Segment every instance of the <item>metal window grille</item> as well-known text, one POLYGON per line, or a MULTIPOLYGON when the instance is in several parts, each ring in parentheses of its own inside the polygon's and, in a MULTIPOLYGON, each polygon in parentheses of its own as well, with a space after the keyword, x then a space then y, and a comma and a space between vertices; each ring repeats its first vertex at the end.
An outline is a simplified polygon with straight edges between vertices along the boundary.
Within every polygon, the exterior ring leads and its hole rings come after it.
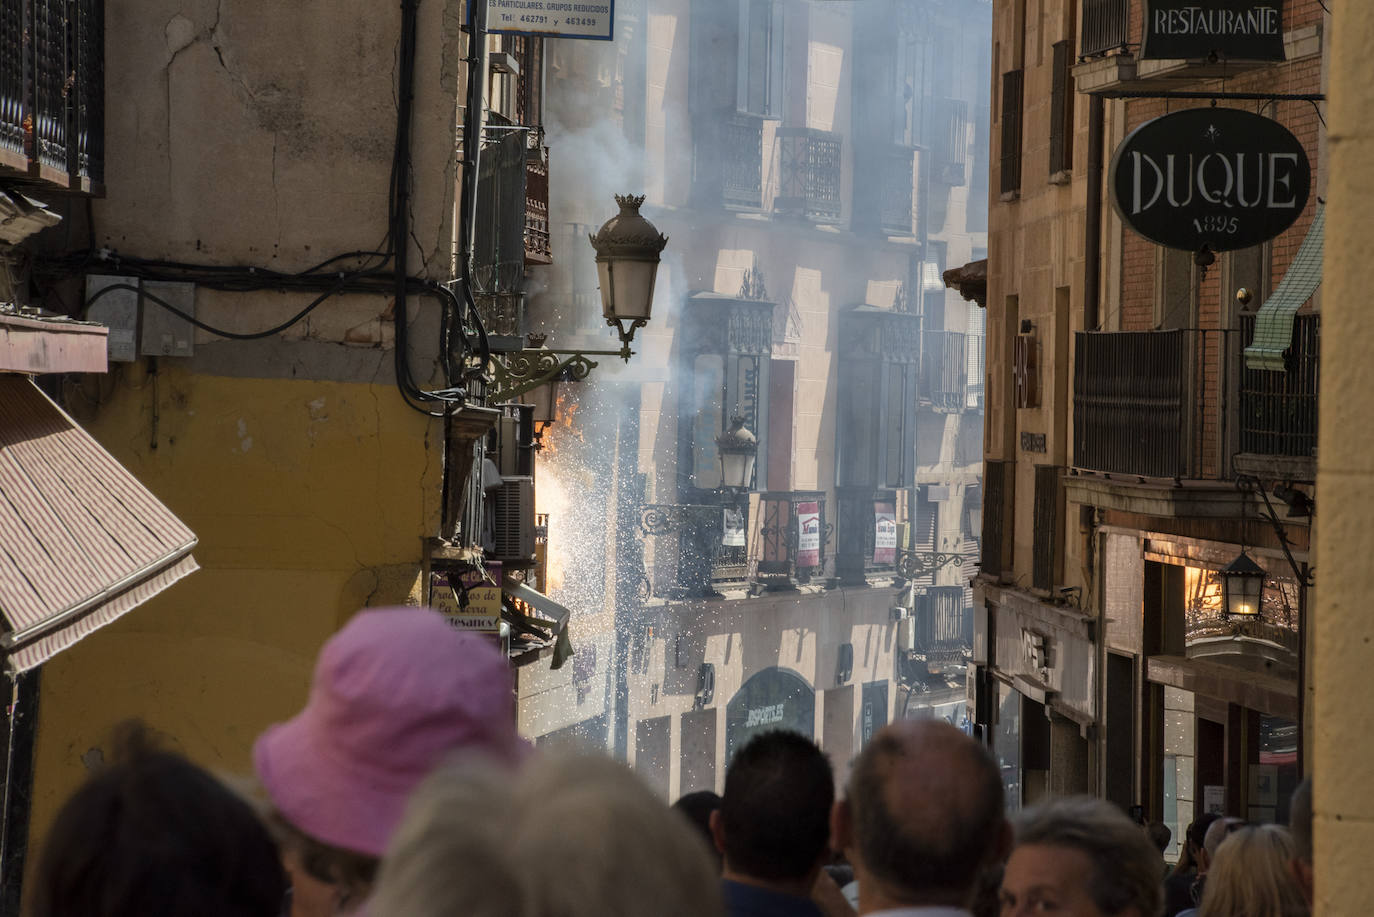
POLYGON ((1073 59, 1070 41, 1066 40, 1053 44, 1049 171, 1052 175, 1072 168, 1073 150, 1074 87, 1071 70, 1073 59))
POLYGON ((927 331, 923 333, 921 401, 930 404, 936 413, 958 414, 963 412, 967 403, 969 378, 968 369, 967 338, 963 332, 927 331))
POLYGON ((1003 73, 1002 88, 1001 149, 1000 189, 1003 194, 1019 191, 1021 186, 1022 146, 1022 121, 1024 72, 1018 69, 1003 73))

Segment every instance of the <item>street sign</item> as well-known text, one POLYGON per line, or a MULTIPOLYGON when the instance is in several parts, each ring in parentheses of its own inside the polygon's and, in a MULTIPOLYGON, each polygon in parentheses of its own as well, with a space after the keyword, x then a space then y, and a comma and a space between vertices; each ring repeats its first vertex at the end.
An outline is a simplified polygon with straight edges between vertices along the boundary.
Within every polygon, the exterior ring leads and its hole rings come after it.
POLYGON ((615 0, 488 0, 487 24, 489 32, 539 35, 546 37, 601 40, 613 40, 614 8, 615 0))
POLYGON ((1194 0, 1148 0, 1140 58, 1145 59, 1198 59, 1213 56, 1229 60, 1284 61, 1282 0, 1212 0, 1206 5, 1194 0))
POLYGON ((1114 208, 1128 227, 1158 245, 1195 252, 1205 249, 1216 252, 1248 248, 1273 238, 1289 228, 1305 208, 1310 192, 1311 172, 1305 149, 1293 134, 1276 121, 1239 109, 1209 107, 1183 110, 1148 121, 1127 136, 1112 157, 1108 182, 1114 208))

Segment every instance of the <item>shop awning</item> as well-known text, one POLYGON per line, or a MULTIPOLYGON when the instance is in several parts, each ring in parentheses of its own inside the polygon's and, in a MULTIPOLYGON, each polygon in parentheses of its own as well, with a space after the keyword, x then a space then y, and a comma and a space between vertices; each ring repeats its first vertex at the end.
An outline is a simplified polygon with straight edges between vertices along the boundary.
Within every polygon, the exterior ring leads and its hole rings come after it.
POLYGON ((0 613, 7 630, 0 638, 0 651, 11 670, 24 671, 38 665, 147 600, 198 568, 190 554, 197 537, 105 450, 38 389, 26 375, 0 374, 0 613))
POLYGON ((523 652, 553 649, 552 668, 557 669, 574 653, 568 629, 571 613, 569 609, 540 592, 523 583, 507 580, 504 590, 507 596, 518 600, 547 617, 537 618, 519 613, 507 617, 507 622, 526 638, 532 637, 540 644, 535 646, 524 646, 523 652))
POLYGON ((1265 301, 1256 315, 1254 339, 1244 352, 1245 368, 1253 370, 1286 371, 1284 353, 1291 346, 1295 314, 1312 296, 1321 282, 1324 232, 1324 205, 1318 202, 1312 223, 1304 240, 1276 291, 1265 301))

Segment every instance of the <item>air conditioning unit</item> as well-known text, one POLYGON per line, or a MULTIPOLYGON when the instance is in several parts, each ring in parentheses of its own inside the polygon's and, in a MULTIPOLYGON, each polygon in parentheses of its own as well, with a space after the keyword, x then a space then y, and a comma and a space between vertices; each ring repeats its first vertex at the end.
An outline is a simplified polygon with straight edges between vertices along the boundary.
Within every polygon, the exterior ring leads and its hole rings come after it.
POLYGON ((501 486, 487 495, 493 510, 492 551, 494 559, 510 564, 528 563, 533 560, 535 552, 535 515, 534 482, 531 476, 504 477, 501 486))

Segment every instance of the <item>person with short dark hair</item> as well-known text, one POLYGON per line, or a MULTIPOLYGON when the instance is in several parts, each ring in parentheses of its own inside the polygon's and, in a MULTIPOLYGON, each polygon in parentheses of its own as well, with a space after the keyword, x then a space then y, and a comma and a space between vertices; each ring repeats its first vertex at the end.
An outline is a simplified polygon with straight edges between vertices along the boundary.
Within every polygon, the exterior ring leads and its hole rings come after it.
POLYGON ((1193 894, 1193 887, 1199 876, 1199 869, 1205 854, 1204 849, 1205 839, 1209 826, 1221 816, 1215 813, 1204 813, 1188 825, 1184 835, 1180 859, 1165 881, 1165 917, 1173 917, 1195 905, 1196 901, 1193 894))
POLYGON ((680 813, 691 823, 704 840, 713 859, 719 869, 722 865, 721 852, 716 848, 710 825, 711 814, 720 808, 722 800, 719 794, 708 790, 686 793, 672 804, 671 808, 680 813))
POLYGON ((121 727, 110 762, 99 770, 63 804, 45 840, 28 894, 30 917, 276 917, 281 913, 288 885, 277 847, 250 805, 206 772, 178 754, 156 749, 141 726, 130 724, 121 727))
POLYGON ((829 761, 813 741, 794 732, 770 731, 754 737, 736 753, 728 766, 721 806, 710 818, 715 843, 724 856, 723 889, 727 912, 732 917, 816 917, 820 912, 808 897, 829 853, 829 815, 834 796, 834 779, 829 761))
POLYGON ((943 917, 967 914, 982 873, 1001 859, 1011 841, 1003 812, 1003 790, 999 770, 985 750, 955 727, 943 722, 924 720, 893 723, 876 733, 855 763, 845 799, 834 807, 832 834, 853 865, 858 878, 859 914, 927 914, 943 917))

